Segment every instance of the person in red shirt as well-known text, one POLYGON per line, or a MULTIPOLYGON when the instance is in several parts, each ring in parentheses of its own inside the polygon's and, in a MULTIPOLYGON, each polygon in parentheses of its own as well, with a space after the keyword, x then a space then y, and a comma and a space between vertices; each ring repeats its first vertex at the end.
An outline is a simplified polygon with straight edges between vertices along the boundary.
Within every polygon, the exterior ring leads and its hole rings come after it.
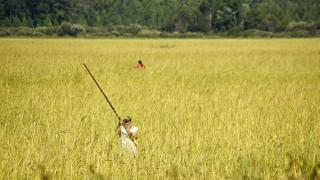
POLYGON ((137 65, 134 67, 137 69, 145 69, 145 65, 143 64, 141 60, 139 60, 137 65))

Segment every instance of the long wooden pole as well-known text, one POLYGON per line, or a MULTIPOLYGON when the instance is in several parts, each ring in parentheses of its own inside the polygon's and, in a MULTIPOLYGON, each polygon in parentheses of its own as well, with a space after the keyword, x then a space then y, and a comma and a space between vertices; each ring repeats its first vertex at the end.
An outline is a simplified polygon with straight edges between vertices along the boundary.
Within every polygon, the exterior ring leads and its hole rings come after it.
POLYGON ((102 89, 99 85, 97 81, 96 81, 94 77, 86 65, 87 64, 83 64, 90 75, 94 81, 95 83, 98 87, 105 98, 112 109, 113 111, 116 115, 119 121, 120 122, 121 122, 121 118, 120 117, 111 103, 102 89))

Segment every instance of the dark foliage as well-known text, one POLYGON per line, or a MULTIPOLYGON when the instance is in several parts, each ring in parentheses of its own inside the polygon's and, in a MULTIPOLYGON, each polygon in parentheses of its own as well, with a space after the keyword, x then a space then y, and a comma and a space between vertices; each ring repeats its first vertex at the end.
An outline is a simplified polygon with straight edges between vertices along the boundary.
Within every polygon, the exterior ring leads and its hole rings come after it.
MULTIPOLYGON (((119 26, 119 27, 98 33, 106 34, 110 33, 116 35, 125 34, 138 35, 144 29, 155 29, 164 32, 181 32, 179 33, 191 32, 237 34, 252 29, 256 29, 260 33, 265 31, 275 33, 286 31, 297 36, 303 36, 317 33, 319 29, 320 7, 319 0, 239 0, 129 0, 0 0, 0 27, 27 27, 38 28, 45 27, 36 32, 46 35, 52 34, 51 27, 61 27, 58 31, 58 35, 69 35, 74 36, 85 31, 89 27, 102 27, 106 28, 119 26)), ((11 33, 5 31, 1 31, 0 37, 11 33)), ((23 31, 26 35, 31 32, 23 31)))

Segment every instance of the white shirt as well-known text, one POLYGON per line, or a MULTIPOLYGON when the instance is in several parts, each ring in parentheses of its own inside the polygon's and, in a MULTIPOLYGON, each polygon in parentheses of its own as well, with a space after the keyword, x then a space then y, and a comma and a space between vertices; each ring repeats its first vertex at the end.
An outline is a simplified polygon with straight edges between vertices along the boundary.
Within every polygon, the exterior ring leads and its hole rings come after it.
POLYGON ((137 153, 137 149, 135 143, 130 138, 128 134, 126 128, 125 130, 124 126, 120 126, 121 136, 120 135, 121 140, 121 144, 123 149, 130 151, 133 155, 136 155, 137 153))

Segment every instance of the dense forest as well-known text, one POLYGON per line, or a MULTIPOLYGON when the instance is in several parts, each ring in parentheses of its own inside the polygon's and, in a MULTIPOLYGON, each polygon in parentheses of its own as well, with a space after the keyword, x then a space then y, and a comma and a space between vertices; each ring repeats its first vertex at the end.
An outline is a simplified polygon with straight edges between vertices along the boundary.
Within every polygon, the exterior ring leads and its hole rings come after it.
POLYGON ((44 27, 48 28, 53 27, 63 27, 66 32, 73 27, 75 34, 91 27, 101 28, 108 27, 119 27, 111 30, 121 32, 120 26, 128 33, 134 34, 145 28, 150 29, 157 30, 161 32, 178 32, 182 33, 189 32, 212 33, 229 33, 233 34, 250 30, 256 30, 275 33, 279 32, 298 31, 301 33, 319 33, 320 25, 320 0, 0 0, 0 27, 4 28, 21 27, 37 28, 44 27))

